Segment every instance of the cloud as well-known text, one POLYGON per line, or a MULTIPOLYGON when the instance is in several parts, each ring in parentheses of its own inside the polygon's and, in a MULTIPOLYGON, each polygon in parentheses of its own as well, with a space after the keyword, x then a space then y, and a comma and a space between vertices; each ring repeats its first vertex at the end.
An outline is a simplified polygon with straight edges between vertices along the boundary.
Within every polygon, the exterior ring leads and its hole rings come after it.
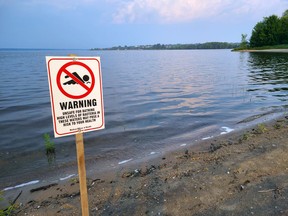
POLYGON ((150 22, 171 23, 188 22, 197 19, 204 19, 214 17, 221 17, 226 18, 240 15, 255 16, 262 14, 268 13, 267 15, 278 13, 281 9, 282 13, 288 5, 286 0, 236 0, 176 0, 129 0, 131 1, 126 1, 119 5, 118 9, 115 13, 113 19, 115 23, 129 23, 150 22))

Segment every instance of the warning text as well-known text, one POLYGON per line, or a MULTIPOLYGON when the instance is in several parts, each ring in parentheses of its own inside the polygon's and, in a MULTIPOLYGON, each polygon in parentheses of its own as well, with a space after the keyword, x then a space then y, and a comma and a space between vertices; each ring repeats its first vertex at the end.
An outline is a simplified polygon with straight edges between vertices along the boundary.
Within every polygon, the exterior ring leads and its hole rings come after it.
MULTIPOLYGON (((98 118, 99 118, 101 113, 100 111, 95 109, 96 108, 88 108, 86 109, 82 109, 67 111, 62 112, 62 114, 61 116, 57 116, 57 122, 63 126, 64 127, 74 126, 81 125, 87 123, 89 123, 96 122, 98 118)), ((73 130, 75 129, 70 129, 73 130)))
POLYGON ((92 99, 88 100, 81 100, 65 102, 61 102, 59 103, 61 110, 74 109, 82 108, 93 107, 97 106, 97 100, 95 99, 92 99))

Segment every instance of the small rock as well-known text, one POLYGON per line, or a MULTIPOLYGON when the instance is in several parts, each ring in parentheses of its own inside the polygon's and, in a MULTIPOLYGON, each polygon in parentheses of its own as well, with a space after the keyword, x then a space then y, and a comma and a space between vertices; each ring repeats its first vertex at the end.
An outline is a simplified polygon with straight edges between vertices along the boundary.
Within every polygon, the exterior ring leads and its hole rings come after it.
POLYGON ((98 207, 94 207, 96 208, 92 209, 92 213, 94 211, 98 211, 98 207))

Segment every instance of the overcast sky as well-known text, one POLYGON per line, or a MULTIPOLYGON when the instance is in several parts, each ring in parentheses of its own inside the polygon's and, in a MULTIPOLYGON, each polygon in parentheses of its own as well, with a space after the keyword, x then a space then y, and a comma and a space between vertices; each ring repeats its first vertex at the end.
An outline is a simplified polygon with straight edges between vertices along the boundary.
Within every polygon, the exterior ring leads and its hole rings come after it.
POLYGON ((215 41, 222 42, 240 42, 242 32, 250 37, 253 28, 257 22, 262 21, 263 17, 274 14, 280 16, 288 7, 288 0, 0 0, 0 48, 79 48, 83 49, 96 47, 101 48, 122 45, 141 45, 152 44, 199 43, 215 41))

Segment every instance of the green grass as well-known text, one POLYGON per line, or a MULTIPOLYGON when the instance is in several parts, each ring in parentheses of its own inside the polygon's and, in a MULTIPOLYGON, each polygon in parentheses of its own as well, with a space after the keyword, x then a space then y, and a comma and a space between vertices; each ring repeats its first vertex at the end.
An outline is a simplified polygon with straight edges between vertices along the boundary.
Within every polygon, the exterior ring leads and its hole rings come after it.
POLYGON ((275 125, 273 126, 275 129, 279 129, 283 128, 283 124, 279 123, 275 123, 277 124, 273 124, 275 125))
POLYGON ((249 133, 244 133, 241 138, 241 141, 245 141, 250 139, 251 138, 251 134, 249 133))
POLYGON ((256 133, 261 134, 265 133, 267 130, 266 126, 262 123, 260 124, 258 124, 256 130, 255 129, 256 133))
POLYGON ((288 44, 280 44, 282 45, 267 46, 260 47, 248 48, 251 49, 257 50, 272 49, 288 49, 288 44))
POLYGON ((45 133, 43 136, 45 144, 46 154, 46 155, 55 154, 55 144, 51 141, 50 136, 48 133, 45 133))
MULTIPOLYGON (((13 204, 9 205, 6 209, 0 209, 0 216, 8 216, 12 215, 13 211, 17 208, 15 204, 13 204)), ((3 195, 3 191, 0 191, 0 201, 3 201, 4 200, 3 195)))
POLYGON ((8 216, 12 215, 13 211, 16 209, 15 205, 10 205, 7 209, 3 210, 0 210, 0 216, 8 216))
POLYGON ((279 45, 268 46, 256 47, 240 48, 239 47, 232 50, 234 51, 249 50, 259 50, 274 49, 288 49, 288 44, 281 44, 279 45))

